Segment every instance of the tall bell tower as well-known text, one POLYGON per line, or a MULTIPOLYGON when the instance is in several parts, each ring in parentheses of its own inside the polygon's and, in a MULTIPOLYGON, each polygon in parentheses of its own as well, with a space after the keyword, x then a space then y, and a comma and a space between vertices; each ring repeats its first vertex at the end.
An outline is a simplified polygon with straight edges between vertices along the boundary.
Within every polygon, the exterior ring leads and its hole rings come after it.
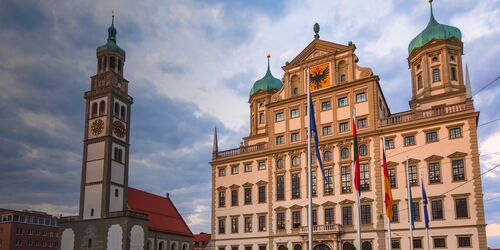
POLYGON ((131 114, 130 110, 133 99, 128 94, 128 82, 123 76, 125 58, 126 54, 124 50, 117 45, 116 37, 117 31, 114 25, 114 13, 111 25, 108 29, 108 36, 106 44, 98 47, 96 52, 97 62, 96 74, 91 77, 91 89, 84 96, 86 103, 83 158, 79 215, 82 220, 106 218, 112 213, 126 210, 128 179, 129 149, 129 142, 131 114))

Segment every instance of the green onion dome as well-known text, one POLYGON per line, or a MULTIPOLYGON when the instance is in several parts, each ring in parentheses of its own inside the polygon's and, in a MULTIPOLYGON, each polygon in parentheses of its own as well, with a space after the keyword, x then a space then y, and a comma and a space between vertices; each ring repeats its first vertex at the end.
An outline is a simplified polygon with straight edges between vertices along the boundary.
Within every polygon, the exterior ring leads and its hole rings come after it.
POLYGON ((114 16, 113 16, 111 25, 108 29, 108 34, 107 43, 101 46, 100 46, 96 49, 98 53, 102 51, 108 50, 113 51, 118 53, 122 56, 125 57, 126 52, 116 44, 116 37, 117 31, 115 27, 114 26, 114 16))
POLYGON ((431 5, 431 14, 429 22, 426 28, 415 37, 410 43, 408 47, 408 53, 411 54, 414 50, 423 46, 429 42, 434 39, 441 39, 445 40, 454 37, 460 40, 462 37, 461 32, 458 28, 451 26, 438 23, 435 19, 433 15, 432 4, 431 5))
POLYGON ((273 76, 270 70, 269 63, 270 54, 269 56, 268 54, 268 64, 267 71, 264 77, 259 80, 255 82, 250 92, 250 96, 260 91, 264 91, 277 90, 281 89, 283 85, 281 81, 273 76))

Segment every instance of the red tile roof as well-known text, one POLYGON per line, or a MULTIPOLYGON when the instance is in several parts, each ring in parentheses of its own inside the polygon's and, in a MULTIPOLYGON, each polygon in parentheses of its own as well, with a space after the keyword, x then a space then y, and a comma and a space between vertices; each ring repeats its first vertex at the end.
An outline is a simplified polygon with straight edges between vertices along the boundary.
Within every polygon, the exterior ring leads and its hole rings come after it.
POLYGON ((160 196, 140 190, 128 187, 128 205, 132 211, 148 214, 149 218, 149 228, 150 230, 192 237, 193 235, 191 231, 176 208, 173 203, 169 198, 160 196))
POLYGON ((211 239, 211 234, 203 233, 199 233, 201 234, 197 234, 193 235, 193 238, 195 242, 199 242, 203 241, 208 243, 211 239))

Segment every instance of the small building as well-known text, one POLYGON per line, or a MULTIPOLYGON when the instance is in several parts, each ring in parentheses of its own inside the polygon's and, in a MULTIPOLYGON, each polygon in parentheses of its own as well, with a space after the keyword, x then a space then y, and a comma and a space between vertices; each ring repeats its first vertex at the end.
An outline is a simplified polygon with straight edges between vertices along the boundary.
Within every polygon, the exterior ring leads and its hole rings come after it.
POLYGON ((205 250, 210 249, 210 246, 211 234, 206 234, 208 233, 200 232, 202 233, 193 235, 194 243, 192 250, 205 250))
POLYGON ((60 228, 58 226, 58 218, 44 212, 30 211, 26 210, 20 211, 0 208, 0 249, 3 250, 43 249, 59 249, 60 228))

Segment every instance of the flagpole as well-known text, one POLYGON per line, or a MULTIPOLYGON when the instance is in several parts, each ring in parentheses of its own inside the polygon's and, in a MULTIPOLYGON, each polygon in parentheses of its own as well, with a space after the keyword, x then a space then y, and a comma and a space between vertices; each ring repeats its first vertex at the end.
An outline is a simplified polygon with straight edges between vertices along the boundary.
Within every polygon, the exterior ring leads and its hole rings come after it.
POLYGON ((313 230, 312 223, 312 188, 311 153, 311 112, 315 111, 310 109, 311 98, 310 87, 310 70, 308 67, 307 72, 307 107, 309 120, 307 137, 308 143, 307 163, 308 175, 308 232, 308 250, 312 250, 312 234, 313 230))
MULTIPOLYGON (((356 190, 356 194, 357 214, 357 222, 358 220, 357 227, 357 240, 358 248, 356 249, 361 249, 361 217, 360 198, 360 191, 361 187, 359 182, 358 190, 356 190)), ((357 162, 356 155, 354 155, 353 167, 355 171, 355 176, 357 175, 356 171, 359 171, 356 166, 357 166, 357 162)), ((353 128, 357 125, 356 122, 356 110, 357 109, 353 108, 353 128)), ((357 152, 358 148, 356 148, 352 151, 357 152)), ((357 144, 353 146, 357 147, 357 144)))
POLYGON ((410 234, 410 250, 413 250, 413 231, 412 222, 413 218, 412 211, 412 202, 410 186, 409 173, 408 157, 406 157, 406 166, 407 184, 408 203, 409 228, 410 234))
MULTIPOLYGON (((431 250, 430 245, 429 231, 428 222, 428 218, 424 218, 425 222, 426 237, 427 245, 427 249, 431 250)), ((427 197, 428 196, 424 193, 426 192, 422 192, 422 198, 424 203, 426 203, 427 197)), ((424 213, 424 217, 427 217, 427 212, 428 214, 427 208, 427 204, 424 204, 423 208, 425 209, 424 213)), ((422 185, 422 191, 424 191, 424 182, 423 175, 421 175, 422 185)))
MULTIPOLYGON (((392 250, 392 246, 391 231, 391 217, 390 219, 386 209, 386 215, 388 227, 388 245, 387 249, 390 250, 392 250)), ((385 137, 382 138, 383 155, 385 155, 386 151, 385 150, 385 137)), ((388 193, 388 191, 386 185, 383 185, 384 194, 388 193)), ((384 184, 385 182, 385 175, 384 178, 384 184)), ((393 207, 389 208, 392 209, 392 208, 393 207)))

